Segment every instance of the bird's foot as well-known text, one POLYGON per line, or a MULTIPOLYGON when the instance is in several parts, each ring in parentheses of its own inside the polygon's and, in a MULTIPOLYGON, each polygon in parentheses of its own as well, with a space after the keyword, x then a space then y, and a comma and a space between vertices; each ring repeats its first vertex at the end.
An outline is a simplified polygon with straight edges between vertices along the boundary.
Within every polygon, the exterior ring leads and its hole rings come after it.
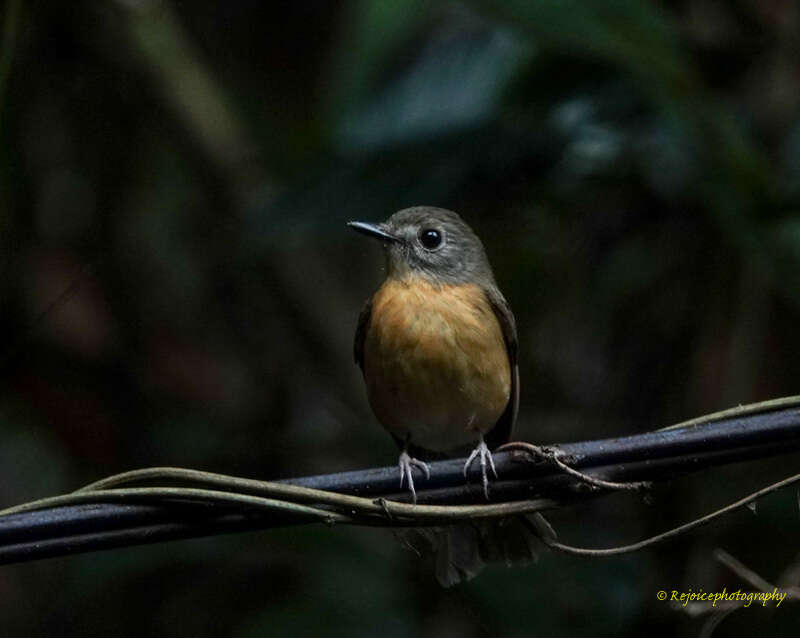
POLYGON ((485 443, 482 434, 478 446, 471 452, 464 466, 464 476, 467 477, 467 473, 474 460, 477 458, 479 459, 482 477, 482 482, 485 498, 489 500, 488 478, 487 467, 487 461, 495 477, 498 478, 497 472, 495 466, 491 452, 485 443))
POLYGON ((408 488, 412 495, 413 503, 416 504, 417 500, 412 471, 414 467, 424 472, 426 479, 430 479, 430 469, 428 464, 418 459, 411 457, 406 450, 403 450, 399 458, 398 465, 400 472, 400 484, 401 489, 406 481, 408 488))

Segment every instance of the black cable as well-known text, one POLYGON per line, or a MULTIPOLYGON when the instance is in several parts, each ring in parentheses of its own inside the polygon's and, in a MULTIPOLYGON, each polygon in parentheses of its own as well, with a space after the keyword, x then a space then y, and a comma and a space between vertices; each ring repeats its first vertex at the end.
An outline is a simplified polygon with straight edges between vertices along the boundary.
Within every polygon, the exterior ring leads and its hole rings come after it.
MULTIPOLYGON (((0 565, 111 548, 304 523, 309 519, 281 514, 248 511, 200 503, 170 501, 157 504, 115 504, 72 505, 0 516, 0 565)), ((727 418, 700 426, 659 431, 625 437, 557 445, 560 458, 574 468, 611 481, 658 481, 724 464, 800 451, 800 409, 794 407, 727 418)), ((584 484, 542 459, 531 463, 508 451, 494 454, 499 478, 491 482, 491 498, 494 503, 531 498, 548 498, 561 505, 607 493, 602 490, 588 490, 584 484)), ((396 466, 283 480, 277 482, 368 497, 408 501, 408 495, 399 488, 399 476, 396 466)), ((418 481, 417 492, 419 504, 463 504, 484 502, 477 468, 471 470, 467 484, 462 473, 464 458, 431 462, 431 479, 418 481)))

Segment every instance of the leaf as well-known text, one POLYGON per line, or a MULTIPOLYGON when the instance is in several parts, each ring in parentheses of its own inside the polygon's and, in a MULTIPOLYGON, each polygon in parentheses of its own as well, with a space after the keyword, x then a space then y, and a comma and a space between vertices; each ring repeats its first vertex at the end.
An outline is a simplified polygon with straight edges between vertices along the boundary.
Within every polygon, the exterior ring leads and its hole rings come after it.
POLYGON ((532 53, 532 47, 507 28, 457 23, 454 32, 437 33, 407 69, 366 104, 358 106, 345 115, 340 127, 338 142, 341 149, 361 151, 438 136, 482 122, 491 117, 509 84, 532 53))

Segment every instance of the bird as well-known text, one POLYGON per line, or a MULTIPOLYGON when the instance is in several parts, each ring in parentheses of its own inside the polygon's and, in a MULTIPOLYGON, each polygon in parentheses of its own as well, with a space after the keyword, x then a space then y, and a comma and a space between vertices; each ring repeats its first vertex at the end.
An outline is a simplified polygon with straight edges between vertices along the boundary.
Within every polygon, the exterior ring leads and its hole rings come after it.
POLYGON ((475 461, 480 464, 483 492, 489 500, 488 468, 497 477, 491 450, 509 440, 517 416, 519 404, 519 375, 517 330, 512 310, 498 287, 481 240, 456 212, 431 206, 416 206, 398 211, 381 223, 348 221, 349 228, 379 241, 384 249, 386 265, 385 279, 375 293, 368 298, 359 316, 354 343, 354 357, 363 374, 369 403, 380 424, 392 435, 401 450, 398 462, 401 488, 405 484, 416 504, 414 469, 430 478, 429 460, 472 449, 464 466, 464 476, 475 461))

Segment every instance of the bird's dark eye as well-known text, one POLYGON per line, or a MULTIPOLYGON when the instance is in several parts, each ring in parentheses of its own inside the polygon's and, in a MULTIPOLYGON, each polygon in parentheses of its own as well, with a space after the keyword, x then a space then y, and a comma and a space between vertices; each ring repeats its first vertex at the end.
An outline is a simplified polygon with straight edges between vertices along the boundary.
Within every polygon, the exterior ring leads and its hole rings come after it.
POLYGON ((421 230, 418 236, 420 242, 427 250, 433 250, 439 247, 442 242, 442 233, 435 229, 428 228, 421 230))

